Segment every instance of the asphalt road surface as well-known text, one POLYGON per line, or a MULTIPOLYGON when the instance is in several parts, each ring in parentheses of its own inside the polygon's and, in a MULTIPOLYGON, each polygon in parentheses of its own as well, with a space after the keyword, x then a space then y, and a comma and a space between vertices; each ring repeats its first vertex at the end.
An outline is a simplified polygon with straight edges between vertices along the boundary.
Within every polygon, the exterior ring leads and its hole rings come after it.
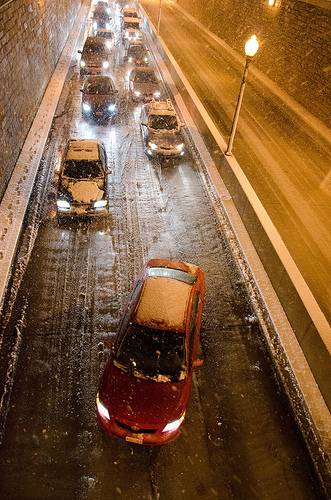
MULTIPOLYGON (((144 153, 139 127, 140 106, 131 102, 128 93, 128 65, 123 63, 123 46, 118 42, 114 51, 110 72, 119 91, 119 116, 108 125, 82 121, 80 106, 82 81, 75 59, 69 72, 40 170, 18 258, 12 295, 3 313, 0 370, 1 393, 0 434, 1 439, 0 472, 0 499, 128 499, 223 499, 312 500, 322 498, 319 484, 281 388, 277 382, 268 353, 249 303, 244 283, 202 181, 197 156, 188 139, 186 155, 178 162, 150 161, 144 153), (109 436, 97 427, 95 415, 95 395, 108 350, 100 351, 99 344, 114 334, 130 288, 144 261, 155 256, 191 262, 204 269, 206 280, 206 297, 201 336, 202 367, 196 369, 188 414, 180 437, 173 443, 160 447, 147 447, 130 444, 109 436), (54 169, 69 137, 98 138, 106 144, 110 174, 109 217, 99 221, 75 221, 65 224, 58 224, 54 203, 56 180, 54 169)), ((117 9, 113 29, 119 34, 117 9)))

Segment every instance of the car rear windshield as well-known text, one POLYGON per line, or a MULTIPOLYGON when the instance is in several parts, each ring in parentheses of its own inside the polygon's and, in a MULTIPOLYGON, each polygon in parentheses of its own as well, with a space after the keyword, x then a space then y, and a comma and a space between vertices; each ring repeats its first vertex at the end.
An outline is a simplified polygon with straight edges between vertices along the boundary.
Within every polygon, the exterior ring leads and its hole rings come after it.
POLYGON ((115 354, 114 363, 118 368, 139 378, 145 378, 152 379, 159 382, 175 382, 184 379, 186 374, 185 351, 185 338, 183 333, 155 329, 131 323, 128 328, 115 354))
POLYGON ((173 130, 178 128, 178 126, 177 117, 172 115, 157 115, 151 114, 149 120, 149 125, 152 129, 161 130, 173 130))
POLYGON ((103 171, 100 162, 94 161, 90 161, 82 160, 76 161, 70 160, 64 163, 63 176, 75 179, 93 179, 99 177, 103 177, 103 171))
POLYGON ((192 286, 196 283, 198 277, 191 274, 181 270, 171 268, 157 267, 152 267, 147 269, 147 276, 172 278, 177 280, 182 281, 192 286))

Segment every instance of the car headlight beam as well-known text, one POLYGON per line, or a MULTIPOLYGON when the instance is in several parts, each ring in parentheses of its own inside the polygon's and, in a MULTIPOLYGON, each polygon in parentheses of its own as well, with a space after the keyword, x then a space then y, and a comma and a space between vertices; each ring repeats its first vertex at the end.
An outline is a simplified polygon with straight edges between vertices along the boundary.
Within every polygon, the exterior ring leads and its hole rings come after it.
POLYGON ((69 202, 66 200, 62 199, 58 199, 57 201, 57 205, 60 210, 69 210, 71 207, 70 202, 69 202))
POLYGON ((106 207, 107 203, 107 199, 101 199, 103 200, 99 200, 95 202, 94 203, 94 208, 96 209, 100 209, 106 207))
POLYGON ((185 417, 185 411, 182 416, 178 419, 167 424, 164 428, 162 432, 162 433, 169 432, 173 432, 179 428, 179 427, 182 423, 185 417))
POLYGON ((96 400, 97 410, 100 415, 104 418, 108 419, 108 420, 110 419, 108 410, 107 409, 104 405, 100 400, 99 398, 99 394, 97 394, 96 400))

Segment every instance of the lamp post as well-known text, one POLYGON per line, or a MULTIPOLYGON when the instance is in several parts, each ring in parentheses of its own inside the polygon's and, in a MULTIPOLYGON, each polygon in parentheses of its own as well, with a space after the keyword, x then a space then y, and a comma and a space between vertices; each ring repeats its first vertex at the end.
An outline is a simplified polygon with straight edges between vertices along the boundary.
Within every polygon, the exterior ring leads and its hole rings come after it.
POLYGON ((162 0, 160 0, 159 7, 158 18, 157 29, 157 33, 159 33, 160 24, 161 18, 161 12, 162 0))
POLYGON ((246 62, 243 75, 240 89, 235 111, 229 140, 227 149, 225 153, 226 155, 231 156, 234 137, 236 131, 239 114, 243 97, 247 74, 248 74, 248 67, 250 62, 252 58, 256 53, 259 45, 255 35, 251 35, 253 36, 245 43, 246 62))

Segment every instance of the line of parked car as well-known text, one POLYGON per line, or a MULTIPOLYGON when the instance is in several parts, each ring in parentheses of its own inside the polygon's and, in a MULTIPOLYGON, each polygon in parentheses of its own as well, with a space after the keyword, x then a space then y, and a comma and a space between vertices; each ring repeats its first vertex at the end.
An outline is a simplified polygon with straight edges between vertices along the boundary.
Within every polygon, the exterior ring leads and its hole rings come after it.
MULTIPOLYGON (((164 259, 152 259, 144 265, 132 289, 120 323, 114 343, 107 340, 103 343, 112 351, 101 377, 96 399, 96 412, 99 426, 111 435, 132 443, 154 445, 169 443, 178 437, 187 411, 192 383, 193 369, 202 364, 197 354, 204 300, 204 273, 196 265, 164 259)), ((122 19, 122 40, 125 45, 127 62, 134 64, 129 83, 132 100, 136 102, 144 101, 141 112, 141 129, 146 153, 151 156, 177 156, 184 154, 184 141, 181 131, 182 125, 171 100, 155 100, 161 97, 160 82, 149 64, 148 53, 144 47, 141 38, 134 33, 139 17, 134 9, 124 9, 122 19)), ((92 217, 108 215, 108 171, 106 150, 102 141, 95 139, 69 139, 63 155, 59 173, 57 196, 57 208, 60 219, 84 216, 92 217)), ((86 119, 92 116, 96 119, 108 120, 117 110, 117 90, 110 76, 101 73, 109 69, 109 55, 113 49, 115 38, 110 29, 108 3, 99 1, 93 13, 92 22, 93 36, 87 38, 81 53, 80 74, 86 76, 82 90, 82 116, 86 119)))

